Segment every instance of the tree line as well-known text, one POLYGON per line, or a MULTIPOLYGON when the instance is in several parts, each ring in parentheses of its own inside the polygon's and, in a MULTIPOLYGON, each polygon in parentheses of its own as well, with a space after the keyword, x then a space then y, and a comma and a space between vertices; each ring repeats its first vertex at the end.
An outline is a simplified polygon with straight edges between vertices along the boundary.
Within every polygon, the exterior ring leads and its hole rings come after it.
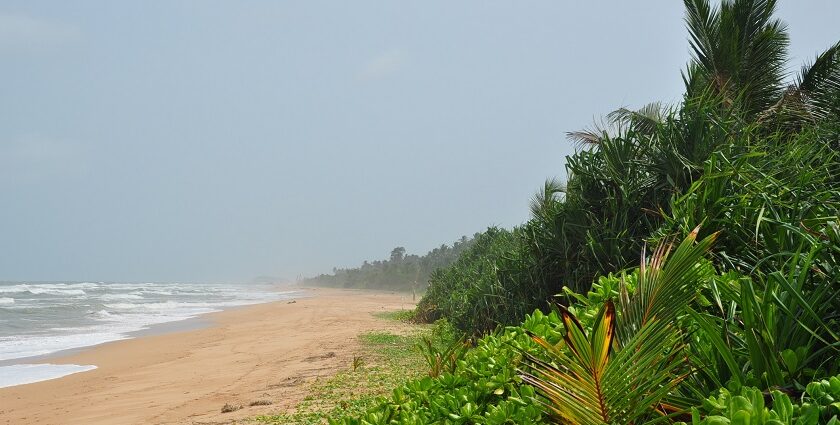
POLYGON ((350 268, 333 268, 332 273, 303 279, 302 284, 307 285, 343 288, 374 289, 387 289, 417 292, 421 293, 425 292, 430 275, 436 270, 445 268, 458 259, 462 252, 471 246, 475 238, 463 236, 450 245, 444 244, 429 251, 424 255, 406 254, 406 249, 400 245, 392 250, 387 258, 381 260, 365 261, 358 267, 350 268))

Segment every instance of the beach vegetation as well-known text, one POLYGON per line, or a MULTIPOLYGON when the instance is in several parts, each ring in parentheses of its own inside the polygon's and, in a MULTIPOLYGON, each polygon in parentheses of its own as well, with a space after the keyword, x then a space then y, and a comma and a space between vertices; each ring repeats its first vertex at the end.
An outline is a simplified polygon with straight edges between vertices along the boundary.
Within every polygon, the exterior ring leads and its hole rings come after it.
MULTIPOLYGON (((746 291, 752 284, 744 275, 720 274, 707 256, 718 234, 709 235, 697 242, 698 228, 672 250, 670 242, 662 245, 636 269, 600 278, 587 294, 575 294, 569 306, 559 306, 548 314, 536 310, 519 325, 499 329, 477 340, 474 348, 463 353, 452 370, 434 376, 417 377, 402 384, 361 416, 331 416, 332 424, 471 423, 572 423, 576 424, 669 422, 738 423, 834 423, 839 405, 833 391, 838 391, 836 350, 831 347, 829 329, 816 333, 830 345, 807 350, 786 348, 778 353, 769 352, 759 344, 751 353, 749 332, 710 324, 717 305, 716 297, 735 310, 740 297, 715 288, 728 287, 746 291), (772 383, 767 364, 775 361, 781 366, 784 385, 772 383), (757 395, 774 400, 766 405, 755 402, 757 395), (740 410, 749 410, 755 421, 746 421, 740 410)), ((765 294, 750 292, 747 298, 760 300, 765 294)), ((774 301, 791 293, 773 295, 774 301)))
POLYGON ((423 337, 417 345, 418 350, 424 358, 429 369, 429 376, 434 378, 443 373, 454 373, 457 366, 457 362, 462 359, 469 347, 468 343, 462 338, 453 341, 441 349, 428 337, 423 337))
POLYGON ((725 1, 715 8, 706 0, 686 1, 686 17, 693 57, 684 74, 686 90, 682 103, 671 106, 653 103, 636 110, 622 108, 607 116, 604 124, 568 134, 579 150, 566 159, 566 182, 548 180, 531 201, 531 220, 512 230, 490 228, 474 240, 487 239, 482 247, 473 245, 452 265, 431 275, 428 289, 418 309, 418 318, 430 320, 445 317, 464 331, 478 334, 518 322, 525 312, 548 308, 557 294, 586 292, 598 276, 632 267, 643 247, 675 234, 684 236, 702 222, 704 231, 722 232, 713 260, 728 269, 771 271, 786 254, 795 251, 803 233, 819 234, 821 229, 808 227, 810 222, 826 222, 837 215, 838 137, 840 130, 840 54, 835 43, 791 77, 784 71, 788 41, 785 25, 773 17, 776 2, 725 1))
POLYGON ((835 402, 840 399, 840 375, 828 378, 808 383, 803 393, 798 397, 793 397, 789 394, 779 390, 763 391, 754 387, 742 387, 731 390, 723 388, 703 401, 702 405, 691 409, 691 425, 734 424, 807 424, 812 425, 821 424, 836 425, 840 424, 840 403, 835 402))
POLYGON ((363 357, 358 355, 353 357, 352 364, 352 369, 354 372, 361 368, 365 363, 365 361, 363 357))
POLYGON ((391 390, 410 378, 421 377, 425 374, 426 362, 417 347, 424 339, 431 341, 435 350, 442 350, 453 343, 455 332, 444 320, 434 325, 420 325, 412 324, 404 333, 380 332, 365 332, 358 336, 361 347, 360 352, 354 355, 354 359, 362 359, 363 363, 339 372, 333 376, 317 379, 312 385, 307 396, 290 412, 258 416, 254 419, 255 423, 294 425, 324 424, 331 417, 344 417, 359 416, 376 406, 380 398, 389 394, 391 390))
POLYGON ((399 310, 389 311, 375 313, 374 315, 375 317, 394 321, 401 322, 409 322, 413 321, 416 314, 414 310, 404 309, 399 310))
POLYGON ((558 422, 579 424, 634 423, 649 417, 658 409, 664 414, 684 409, 685 398, 675 396, 675 390, 691 373, 692 364, 687 360, 687 345, 678 320, 697 297, 698 287, 711 276, 713 270, 700 262, 716 235, 710 235, 695 245, 695 231, 669 256, 670 244, 660 245, 651 258, 641 265, 633 292, 624 284, 619 285, 618 308, 610 298, 603 303, 588 332, 569 309, 560 308, 564 332, 562 346, 557 346, 536 335, 531 337, 545 350, 549 362, 530 354, 521 375, 525 382, 535 387, 544 398, 549 412, 558 422))
POLYGON ((683 73, 686 94, 678 105, 651 104, 635 110, 623 108, 609 114, 601 125, 568 134, 579 149, 566 158, 566 182, 549 179, 532 199, 530 220, 511 230, 492 227, 477 235, 452 264, 429 274, 428 287, 414 315, 419 322, 446 320, 474 341, 474 347, 454 356, 423 349, 433 373, 405 381, 363 415, 331 417, 331 424, 671 423, 738 424, 838 424, 840 357, 840 142, 840 43, 829 47, 795 73, 788 72, 788 36, 785 24, 774 17, 776 0, 723 0, 716 7, 707 0, 684 0, 692 59, 683 73))

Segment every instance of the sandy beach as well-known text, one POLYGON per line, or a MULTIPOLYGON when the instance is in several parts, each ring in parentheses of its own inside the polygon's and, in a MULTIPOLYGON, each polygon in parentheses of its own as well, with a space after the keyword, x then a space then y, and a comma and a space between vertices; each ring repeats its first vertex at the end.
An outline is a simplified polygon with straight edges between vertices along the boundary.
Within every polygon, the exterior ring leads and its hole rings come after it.
POLYGON ((328 376, 341 369, 349 367, 358 344, 355 337, 368 330, 397 330, 403 325, 374 317, 373 313, 412 307, 411 295, 323 289, 308 290, 309 297, 233 309, 204 316, 209 325, 201 329, 147 336, 104 344, 68 356, 50 359, 48 363, 96 365, 98 369, 52 380, 0 389, 0 424, 89 424, 227 424, 260 414, 280 411, 292 407, 306 395, 308 384, 320 376, 328 376), (221 408, 227 403, 247 406, 237 412, 221 413, 221 408), (273 405, 247 407, 250 402, 269 399, 273 405))

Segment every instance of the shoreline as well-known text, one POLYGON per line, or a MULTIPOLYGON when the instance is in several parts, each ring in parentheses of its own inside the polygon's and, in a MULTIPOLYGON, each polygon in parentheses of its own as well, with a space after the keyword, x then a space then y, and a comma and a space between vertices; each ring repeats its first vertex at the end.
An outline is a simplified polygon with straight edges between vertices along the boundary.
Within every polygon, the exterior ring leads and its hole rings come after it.
POLYGON ((207 327, 134 337, 84 348, 79 352, 48 358, 51 364, 97 365, 97 369, 40 382, 0 388, 0 424, 128 424, 133 423, 190 424, 225 421, 288 409, 304 396, 306 384, 314 378, 331 374, 352 361, 353 350, 359 347, 354 338, 361 332, 399 326, 374 317, 372 313, 413 307, 409 294, 318 288, 295 288, 311 296, 231 308, 192 318, 206 321, 207 327), (227 403, 247 405, 267 398, 273 405, 248 407, 236 412, 224 414, 219 410, 227 403))
MULTIPOLYGON (((7 366, 21 365, 44 364, 50 363, 53 360, 65 358, 91 350, 95 349, 103 345, 145 337, 197 330, 203 329, 213 325, 211 321, 207 320, 205 316, 221 312, 221 311, 206 313, 196 316, 174 321, 153 324, 144 329, 128 332, 126 333, 124 338, 107 341, 87 346, 62 349, 54 352, 39 355, 0 360, 0 367, 7 366)), ((243 307, 249 307, 262 304, 266 304, 284 301, 281 300, 277 301, 271 301, 264 303, 241 306, 234 306, 226 308, 222 311, 243 307)), ((0 389, 7 388, 12 387, 0 387, 0 389)), ((296 299, 291 297, 289 300, 296 299)))
MULTIPOLYGON (((122 338, 105 341, 86 346, 67 348, 44 354, 0 360, 0 367, 4 366, 50 364, 50 360, 60 359, 84 352, 106 344, 130 340, 143 337, 203 329, 213 325, 212 321, 209 316, 227 311, 266 304, 277 303, 311 297, 312 288, 297 287, 293 288, 283 286, 282 290, 278 288, 277 292, 281 294, 291 294, 290 298, 283 298, 262 302, 221 307, 218 311, 212 311, 181 319, 166 322, 154 323, 143 328, 126 332, 122 338)), ((46 379, 60 379, 60 377, 46 379)), ((0 387, 2 389, 11 387, 0 387)))

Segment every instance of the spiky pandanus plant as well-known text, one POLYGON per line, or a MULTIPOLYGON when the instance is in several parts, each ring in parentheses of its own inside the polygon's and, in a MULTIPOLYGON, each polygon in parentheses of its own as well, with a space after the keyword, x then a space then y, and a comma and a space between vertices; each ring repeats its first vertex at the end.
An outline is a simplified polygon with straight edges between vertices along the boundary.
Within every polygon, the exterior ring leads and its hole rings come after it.
POLYGON ((572 313, 561 307, 565 336, 561 343, 554 345, 536 336, 531 336, 545 351, 543 357, 528 356, 521 374, 523 381, 535 387, 542 398, 546 412, 557 422, 582 425, 611 423, 628 424, 643 419, 682 411, 687 405, 674 391, 692 370, 685 348, 684 337, 677 323, 697 294, 699 286, 712 272, 700 262, 715 239, 716 233, 696 243, 697 228, 670 255, 672 244, 661 244, 649 260, 642 258, 637 287, 631 295, 623 285, 617 306, 610 300, 603 305, 590 332, 586 331, 572 313))

